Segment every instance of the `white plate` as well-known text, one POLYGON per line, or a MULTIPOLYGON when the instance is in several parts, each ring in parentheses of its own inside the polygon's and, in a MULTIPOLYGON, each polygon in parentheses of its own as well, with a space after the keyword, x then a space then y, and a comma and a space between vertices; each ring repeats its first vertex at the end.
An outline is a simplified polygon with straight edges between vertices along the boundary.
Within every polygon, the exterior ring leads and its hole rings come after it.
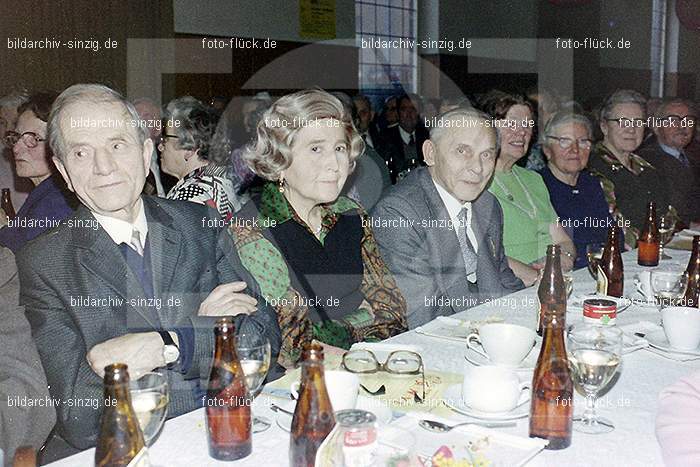
MULTIPOLYGON (((363 396, 358 396, 355 409, 365 410, 373 413, 377 418, 378 423, 383 424, 387 424, 391 423, 393 416, 391 409, 386 404, 381 402, 381 400, 363 396)), ((276 415, 276 423, 281 429, 287 432, 291 431, 292 416, 281 412, 276 415)), ((296 404, 295 401, 286 401, 275 404, 282 408, 293 412, 296 404)))
POLYGON ((447 388, 443 394, 444 403, 451 409, 462 414, 475 418, 485 420, 513 420, 523 418, 529 415, 530 405, 529 407, 530 396, 513 410, 508 412, 485 412, 474 409, 465 404, 462 398, 462 384, 456 384, 447 388))
MULTIPOLYGON (((538 340, 529 353, 517 367, 502 365, 503 367, 512 369, 516 371, 534 371, 540 348, 538 340)), ((467 347, 464 357, 468 362, 476 366, 493 365, 491 361, 471 348, 467 347)))
POLYGON ((656 331, 646 334, 645 338, 651 346, 663 351, 673 353, 686 355, 690 355, 700 357, 700 348, 693 350, 681 350, 673 348, 670 344, 665 333, 662 328, 662 330, 656 331))
POLYGON ((578 312, 583 310, 583 301, 589 299, 595 299, 593 298, 611 300, 615 302, 617 306, 617 313, 619 314, 623 312, 632 305, 634 300, 632 298, 625 296, 619 298, 617 297, 593 294, 589 294, 587 295, 574 295, 568 300, 567 307, 567 311, 571 312, 572 311, 578 312))

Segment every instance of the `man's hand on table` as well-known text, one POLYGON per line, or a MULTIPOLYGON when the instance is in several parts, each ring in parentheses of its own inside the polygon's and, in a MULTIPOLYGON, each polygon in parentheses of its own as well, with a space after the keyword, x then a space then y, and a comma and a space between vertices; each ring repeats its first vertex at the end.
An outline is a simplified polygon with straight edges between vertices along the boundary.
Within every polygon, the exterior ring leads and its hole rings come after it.
POLYGON ((239 281, 218 285, 201 304, 198 313, 201 316, 232 316, 240 314, 251 314, 257 310, 257 300, 250 296, 240 292, 248 286, 245 282, 239 281))
MULTIPOLYGON (((132 333, 110 339, 94 346, 87 354, 87 359, 92 369, 98 376, 104 377, 104 366, 116 363, 124 363, 128 365, 128 370, 132 380, 138 379, 142 375, 155 369, 166 366, 163 354, 164 344, 160 335, 156 332, 144 332, 142 333, 132 333)), ((179 344, 178 337, 174 331, 169 333, 177 345, 179 344)))

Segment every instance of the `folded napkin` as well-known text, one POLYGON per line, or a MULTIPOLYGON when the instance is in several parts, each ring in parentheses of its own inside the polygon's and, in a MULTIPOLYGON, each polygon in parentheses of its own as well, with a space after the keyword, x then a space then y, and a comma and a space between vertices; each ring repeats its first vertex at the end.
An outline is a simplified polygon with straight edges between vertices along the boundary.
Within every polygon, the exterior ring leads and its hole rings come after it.
POLYGON ((648 321, 640 321, 635 323, 619 326, 623 333, 623 354, 631 353, 637 350, 649 347, 649 343, 645 338, 635 335, 635 333, 644 334, 655 331, 661 328, 660 326, 648 321))

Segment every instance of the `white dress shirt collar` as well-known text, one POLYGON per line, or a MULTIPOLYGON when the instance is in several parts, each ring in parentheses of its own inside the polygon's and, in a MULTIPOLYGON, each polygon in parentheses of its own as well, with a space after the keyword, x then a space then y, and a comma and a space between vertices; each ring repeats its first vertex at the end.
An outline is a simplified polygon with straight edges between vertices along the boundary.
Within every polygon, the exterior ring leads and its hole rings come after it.
POLYGON ((116 218, 98 214, 94 212, 92 213, 102 227, 117 245, 124 243, 131 244, 132 234, 134 229, 138 231, 142 247, 145 246, 145 241, 148 231, 148 226, 142 198, 139 202, 138 212, 136 220, 133 224, 116 218))
POLYGON ((404 144, 408 145, 410 141, 411 136, 413 136, 414 137, 414 141, 415 143, 415 129, 414 132, 410 133, 406 131, 399 125, 398 128, 399 128, 399 132, 404 143, 404 144))

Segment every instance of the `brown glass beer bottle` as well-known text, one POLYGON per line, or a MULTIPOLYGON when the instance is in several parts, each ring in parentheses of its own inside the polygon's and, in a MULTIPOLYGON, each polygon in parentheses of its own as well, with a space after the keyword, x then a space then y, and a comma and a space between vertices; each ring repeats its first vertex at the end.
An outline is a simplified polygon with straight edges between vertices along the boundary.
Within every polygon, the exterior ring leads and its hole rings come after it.
POLYGON ((148 454, 138 420, 131 403, 131 398, 129 390, 129 377, 127 365, 120 363, 105 366, 104 385, 104 407, 100 421, 100 430, 95 452, 95 467, 116 467, 135 466, 144 467, 150 465, 148 454))
POLYGON ((538 290, 538 296, 540 309, 539 312, 537 333, 542 336, 543 328, 544 314, 549 311, 565 312, 567 296, 561 268, 560 249, 559 245, 548 245, 545 266, 538 290))
POLYGON ((684 306, 700 308, 700 236, 695 235, 693 238, 692 252, 686 271, 688 278, 688 283, 682 304, 684 306))
POLYGON ((607 243, 604 249, 602 257, 598 265, 597 286, 597 294, 606 295, 616 297, 623 297, 623 288, 624 274, 619 241, 617 233, 618 227, 614 226, 609 229, 607 243))
POLYGON ((319 344, 306 344, 302 352, 301 375, 299 396, 294 413, 291 429, 289 459, 291 467, 314 467, 316 453, 320 445, 335 426, 334 414, 324 380, 323 355, 323 349, 319 344))
POLYGON ((3 188, 1 197, 0 206, 4 211, 7 217, 11 220, 17 216, 12 203, 10 190, 7 188, 3 188))
POLYGON ((529 432, 529 437, 537 437, 550 440, 545 449, 564 449, 571 444, 573 409, 573 384, 570 373, 565 347, 564 338, 566 307, 562 310, 558 307, 546 308, 543 317, 543 342, 533 376, 530 413, 529 432))
POLYGON ((215 337, 215 351, 207 389, 205 408, 208 437, 209 453, 212 458, 219 460, 230 461, 244 458, 252 452, 252 432, 251 401, 245 381, 245 376, 235 348, 235 327, 230 317, 217 320, 214 331, 215 337))
POLYGON ((637 243, 638 249, 638 264, 642 266, 657 266, 660 258, 660 238, 658 229, 656 223, 656 211, 655 204, 652 200, 648 205, 647 216, 644 226, 637 243))

